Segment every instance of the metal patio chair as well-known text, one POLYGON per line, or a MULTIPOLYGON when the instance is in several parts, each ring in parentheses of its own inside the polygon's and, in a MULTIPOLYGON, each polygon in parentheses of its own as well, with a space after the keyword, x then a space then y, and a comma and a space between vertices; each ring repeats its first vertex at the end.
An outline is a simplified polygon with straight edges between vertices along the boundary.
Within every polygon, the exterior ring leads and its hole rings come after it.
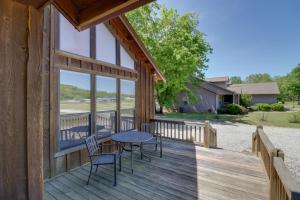
MULTIPOLYGON (((153 138, 150 140, 146 142, 143 142, 140 147, 142 152, 142 150, 144 145, 155 145, 155 151, 159 150, 158 149, 158 144, 160 148, 160 157, 162 157, 162 138, 161 134, 156 132, 155 129, 155 124, 153 123, 142 123, 141 128, 142 131, 145 132, 149 133, 153 135, 153 138)), ((143 159, 143 155, 141 153, 141 159, 143 159)))
POLYGON ((116 186, 116 174, 117 162, 119 162, 119 171, 121 171, 121 150, 117 144, 119 151, 117 152, 107 153, 103 153, 102 151, 102 147, 107 146, 116 146, 116 144, 97 144, 97 140, 95 135, 86 138, 85 141, 88 152, 88 156, 90 160, 90 170, 88 179, 87 184, 89 184, 90 177, 92 172, 93 166, 96 166, 96 171, 94 172, 97 172, 98 168, 99 165, 103 165, 110 164, 114 166, 114 186, 116 186))

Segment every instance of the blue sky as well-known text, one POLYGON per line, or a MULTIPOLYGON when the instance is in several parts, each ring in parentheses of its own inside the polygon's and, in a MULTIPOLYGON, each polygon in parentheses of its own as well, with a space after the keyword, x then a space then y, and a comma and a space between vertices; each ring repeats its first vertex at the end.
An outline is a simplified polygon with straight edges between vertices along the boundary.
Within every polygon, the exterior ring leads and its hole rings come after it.
POLYGON ((207 77, 228 75, 229 76, 240 76, 244 78, 248 75, 254 73, 268 73, 273 76, 278 75, 283 75, 287 73, 300 62, 300 0, 185 0, 158 0, 158 3, 163 4, 170 8, 176 8, 181 14, 187 12, 193 12, 198 14, 200 22, 198 29, 206 34, 206 38, 213 48, 213 53, 209 56, 210 60, 208 64, 209 68, 206 72, 207 77))

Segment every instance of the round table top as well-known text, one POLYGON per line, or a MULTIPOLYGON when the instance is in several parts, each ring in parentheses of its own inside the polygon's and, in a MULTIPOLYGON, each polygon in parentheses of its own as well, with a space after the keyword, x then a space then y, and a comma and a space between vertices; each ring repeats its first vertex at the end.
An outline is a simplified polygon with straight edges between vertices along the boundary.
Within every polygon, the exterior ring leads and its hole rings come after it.
POLYGON ((118 142, 131 143, 136 143, 145 142, 150 140, 154 137, 152 135, 146 132, 134 131, 130 131, 126 132, 122 132, 114 134, 111 137, 111 139, 118 142))

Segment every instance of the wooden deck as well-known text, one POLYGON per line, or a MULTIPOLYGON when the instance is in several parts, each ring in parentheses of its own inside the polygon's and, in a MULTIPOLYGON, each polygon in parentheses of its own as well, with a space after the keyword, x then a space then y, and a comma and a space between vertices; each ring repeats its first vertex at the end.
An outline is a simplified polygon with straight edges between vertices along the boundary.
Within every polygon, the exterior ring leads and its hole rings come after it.
MULTIPOLYGON (((152 162, 145 161, 141 161, 137 153, 134 168, 134 174, 130 174, 129 163, 129 159, 123 159, 123 171, 118 173, 118 185, 113 188, 113 170, 111 165, 99 167, 97 175, 93 174, 89 186, 85 185, 88 177, 89 165, 78 168, 51 179, 45 181, 45 199, 109 199, 129 200, 133 199, 144 200, 157 199, 155 200, 167 199, 172 200, 179 199, 192 200, 196 199, 211 200, 234 200, 267 199, 268 192, 266 175, 259 159, 253 156, 228 151, 220 149, 208 149, 187 143, 170 140, 164 140, 163 158, 153 154, 152 162)), ((130 156, 125 153, 125 157, 130 156)))

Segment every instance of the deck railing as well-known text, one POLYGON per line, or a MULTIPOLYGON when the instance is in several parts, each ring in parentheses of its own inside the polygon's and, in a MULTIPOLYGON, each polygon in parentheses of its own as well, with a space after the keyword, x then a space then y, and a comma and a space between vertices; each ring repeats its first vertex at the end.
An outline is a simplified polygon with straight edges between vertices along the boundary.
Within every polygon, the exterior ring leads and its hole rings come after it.
POLYGON ((258 155, 263 161, 264 167, 268 176, 270 189, 269 190, 269 200, 300 200, 300 186, 290 172, 286 166, 284 162, 284 153, 279 149, 275 148, 264 131, 262 126, 258 126, 256 131, 253 133, 252 142, 252 151, 258 155))
POLYGON ((195 143, 200 144, 204 146, 209 148, 210 147, 214 148, 217 147, 217 131, 210 125, 209 121, 204 122, 206 123, 191 122, 187 122, 174 120, 164 119, 151 119, 151 123, 155 123, 155 131, 160 134, 162 135, 162 137, 179 140, 189 141, 195 143))

